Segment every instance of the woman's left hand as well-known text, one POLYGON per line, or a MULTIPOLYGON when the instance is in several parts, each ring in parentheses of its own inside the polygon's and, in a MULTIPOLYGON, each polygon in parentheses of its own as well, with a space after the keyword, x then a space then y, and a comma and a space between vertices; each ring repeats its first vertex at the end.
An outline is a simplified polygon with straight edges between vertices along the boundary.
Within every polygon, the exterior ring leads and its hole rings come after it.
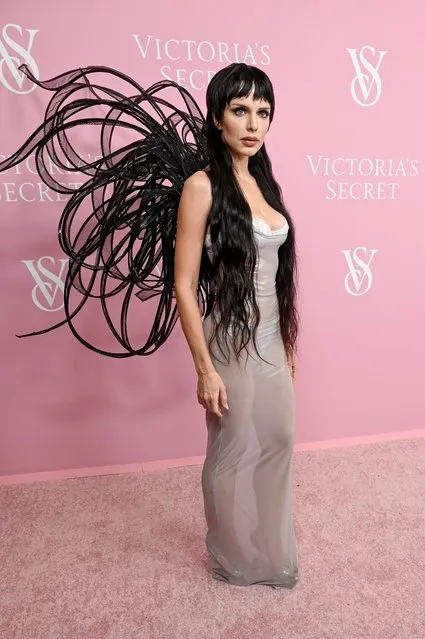
POLYGON ((295 381, 296 377, 296 365, 295 360, 293 360, 290 356, 288 359, 289 370, 291 375, 292 380, 295 381))

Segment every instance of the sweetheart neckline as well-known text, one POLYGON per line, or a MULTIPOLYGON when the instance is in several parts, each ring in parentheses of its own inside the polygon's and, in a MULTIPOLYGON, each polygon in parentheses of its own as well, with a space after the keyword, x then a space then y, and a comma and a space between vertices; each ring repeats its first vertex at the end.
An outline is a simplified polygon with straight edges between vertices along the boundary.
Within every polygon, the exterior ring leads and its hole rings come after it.
POLYGON ((272 233, 283 230, 283 228, 287 227, 288 226, 289 228, 289 225, 285 217, 285 220, 282 226, 275 228, 277 229, 272 229, 268 223, 264 220, 256 216, 252 216, 252 220, 260 223, 267 227, 270 232, 272 233))
MULTIPOLYGON (((267 228, 269 233, 272 234, 276 232, 282 231, 283 229, 287 227, 289 228, 289 224, 285 217, 285 219, 284 224, 276 229, 272 229, 268 223, 264 220, 256 216, 252 216, 252 220, 254 224, 255 220, 257 222, 261 225, 263 225, 267 228)), ((205 237, 210 237, 210 233, 206 233, 205 237)))

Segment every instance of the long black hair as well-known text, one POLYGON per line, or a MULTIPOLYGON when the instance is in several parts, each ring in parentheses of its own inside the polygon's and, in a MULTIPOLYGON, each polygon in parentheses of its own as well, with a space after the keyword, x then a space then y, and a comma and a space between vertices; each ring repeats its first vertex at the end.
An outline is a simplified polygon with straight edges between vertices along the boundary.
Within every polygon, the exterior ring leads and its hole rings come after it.
MULTIPOLYGON (((204 131, 208 148, 209 164, 207 170, 212 186, 212 206, 208 218, 212 247, 212 277, 214 284, 215 302, 218 312, 211 315, 213 329, 209 339, 209 347, 216 340, 222 354, 228 362, 231 350, 238 360, 243 349, 251 342, 259 356, 256 339, 260 316, 259 309, 255 298, 254 279, 257 251, 252 226, 252 214, 247 201, 236 179, 230 151, 215 123, 221 121, 225 108, 233 98, 248 96, 253 89, 253 99, 267 101, 270 106, 270 123, 273 118, 275 107, 274 93, 271 81, 261 69, 241 63, 234 63, 219 71, 209 83, 206 96, 207 113, 204 131)), ((289 226, 287 238, 278 250, 278 268, 276 276, 276 289, 279 309, 281 334, 287 355, 292 357, 297 351, 299 316, 297 308, 297 261, 294 224, 284 204, 280 187, 274 177, 270 160, 264 144, 259 151, 249 158, 248 170, 255 179, 265 199, 270 206, 285 216, 289 226)))

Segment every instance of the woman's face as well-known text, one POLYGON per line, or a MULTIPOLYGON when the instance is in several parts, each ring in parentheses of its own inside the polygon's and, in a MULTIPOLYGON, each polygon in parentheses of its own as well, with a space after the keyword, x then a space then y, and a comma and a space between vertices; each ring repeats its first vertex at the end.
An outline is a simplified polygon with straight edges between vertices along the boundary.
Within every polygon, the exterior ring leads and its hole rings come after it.
POLYGON ((254 100, 252 91, 247 97, 234 97, 226 107, 221 122, 217 123, 218 127, 222 132, 223 142, 235 153, 239 155, 252 156, 256 154, 263 144, 270 125, 270 104, 266 101, 254 100))

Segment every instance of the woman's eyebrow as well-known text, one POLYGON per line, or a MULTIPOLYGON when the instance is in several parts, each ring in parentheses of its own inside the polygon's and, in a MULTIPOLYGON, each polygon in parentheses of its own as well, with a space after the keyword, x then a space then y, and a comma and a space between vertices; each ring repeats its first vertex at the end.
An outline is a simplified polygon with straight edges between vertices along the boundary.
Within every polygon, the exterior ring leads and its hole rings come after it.
MULTIPOLYGON (((231 105, 232 107, 237 106, 249 109, 250 107, 247 105, 242 103, 236 102, 232 102, 231 105)), ((268 106, 264 105, 266 106, 260 106, 256 108, 259 110, 270 110, 271 108, 272 107, 268 106)))

